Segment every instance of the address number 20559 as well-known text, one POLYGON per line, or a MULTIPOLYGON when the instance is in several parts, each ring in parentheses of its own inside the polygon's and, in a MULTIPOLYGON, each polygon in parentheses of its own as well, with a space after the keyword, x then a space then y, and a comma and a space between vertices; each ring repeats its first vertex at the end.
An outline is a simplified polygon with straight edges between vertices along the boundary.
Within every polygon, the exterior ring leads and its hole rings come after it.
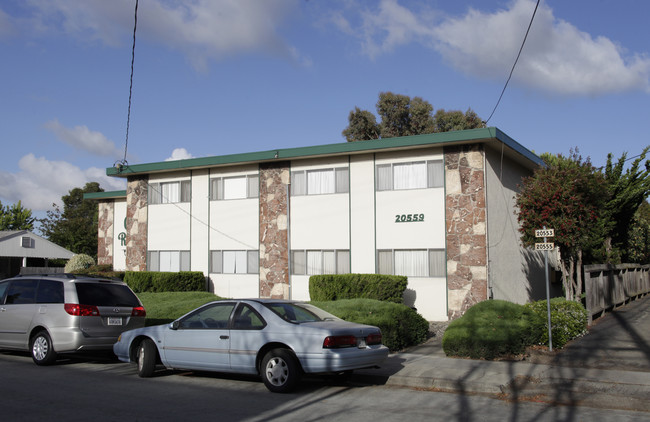
POLYGON ((403 214, 399 215, 395 215, 395 221, 396 223, 407 222, 420 222, 424 221, 424 214, 403 214))

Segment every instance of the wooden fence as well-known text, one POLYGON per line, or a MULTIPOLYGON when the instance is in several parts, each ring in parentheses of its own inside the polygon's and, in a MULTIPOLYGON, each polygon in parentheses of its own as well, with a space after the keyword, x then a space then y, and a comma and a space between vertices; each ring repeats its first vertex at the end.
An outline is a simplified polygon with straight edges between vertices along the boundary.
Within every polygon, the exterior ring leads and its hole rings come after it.
POLYGON ((594 315, 602 313, 650 292, 650 265, 620 264, 622 265, 594 265, 584 266, 586 301, 586 307, 588 314, 588 324, 591 325, 594 315))

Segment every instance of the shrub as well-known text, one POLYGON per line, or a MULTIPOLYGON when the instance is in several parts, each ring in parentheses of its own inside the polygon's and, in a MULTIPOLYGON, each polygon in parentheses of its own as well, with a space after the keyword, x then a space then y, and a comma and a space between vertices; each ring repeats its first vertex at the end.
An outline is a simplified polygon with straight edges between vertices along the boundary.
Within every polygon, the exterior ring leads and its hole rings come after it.
POLYGON ((527 346, 531 345, 538 336, 535 330, 540 323, 536 320, 540 317, 531 310, 521 305, 501 300, 487 300, 479 303, 468 309, 464 315, 450 323, 443 336, 442 343, 443 349, 446 355, 463 357, 493 359, 500 356, 516 355, 524 353, 527 346))
POLYGON ((364 298, 397 303, 401 304, 403 301, 403 294, 407 285, 407 278, 403 276, 399 276, 372 274, 331 274, 329 275, 315 275, 310 277, 309 282, 309 291, 311 300, 318 301, 331 301, 343 299, 364 298))
MULTIPOLYGON (((551 313, 552 343, 555 348, 562 348, 569 341, 583 335, 587 332, 588 317, 587 312, 582 304, 574 301, 568 301, 563 298, 554 298, 550 300, 551 313)), ((547 300, 542 300, 523 305, 538 315, 536 327, 537 337, 531 344, 548 344, 548 319, 547 300)))
POLYGON ((76 274, 102 278, 116 279, 123 280, 125 272, 121 271, 113 271, 112 266, 110 265, 94 265, 84 269, 73 272, 76 274))
POLYGON ((94 265, 95 265, 95 261, 91 256, 84 254, 76 254, 69 260, 65 266, 64 271, 67 273, 73 273, 77 271, 86 269, 94 265))
POLYGON ((427 337, 429 326, 428 322, 413 309, 405 305, 369 299, 343 299, 338 301, 324 302, 315 301, 309 302, 346 321, 376 326, 380 328, 382 332, 383 343, 393 352, 425 341, 427 337))
POLYGON ((132 272, 130 271, 125 274, 124 280, 136 293, 143 292, 174 292, 205 291, 205 278, 202 272, 153 272, 149 271, 143 272, 132 272))

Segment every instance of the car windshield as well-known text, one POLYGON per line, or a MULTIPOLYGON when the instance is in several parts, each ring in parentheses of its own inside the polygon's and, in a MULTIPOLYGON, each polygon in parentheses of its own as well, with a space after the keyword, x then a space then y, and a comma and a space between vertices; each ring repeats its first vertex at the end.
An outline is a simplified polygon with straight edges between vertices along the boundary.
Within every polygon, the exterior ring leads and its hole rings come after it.
POLYGON ((321 321, 325 321, 340 320, 337 317, 321 309, 309 304, 303 303, 273 302, 271 303, 265 303, 266 307, 285 320, 293 323, 297 323, 321 321))

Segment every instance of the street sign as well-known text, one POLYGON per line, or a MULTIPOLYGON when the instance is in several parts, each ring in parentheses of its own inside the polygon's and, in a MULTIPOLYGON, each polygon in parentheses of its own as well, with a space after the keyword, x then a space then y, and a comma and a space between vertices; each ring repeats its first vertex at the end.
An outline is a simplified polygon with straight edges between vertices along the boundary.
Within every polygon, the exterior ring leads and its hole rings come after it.
POLYGON ((535 243, 535 250, 546 251, 553 250, 555 247, 553 242, 545 242, 543 243, 535 243))
POLYGON ((543 229, 541 230, 535 230, 535 236, 539 238, 546 237, 554 237, 554 229, 543 229))

